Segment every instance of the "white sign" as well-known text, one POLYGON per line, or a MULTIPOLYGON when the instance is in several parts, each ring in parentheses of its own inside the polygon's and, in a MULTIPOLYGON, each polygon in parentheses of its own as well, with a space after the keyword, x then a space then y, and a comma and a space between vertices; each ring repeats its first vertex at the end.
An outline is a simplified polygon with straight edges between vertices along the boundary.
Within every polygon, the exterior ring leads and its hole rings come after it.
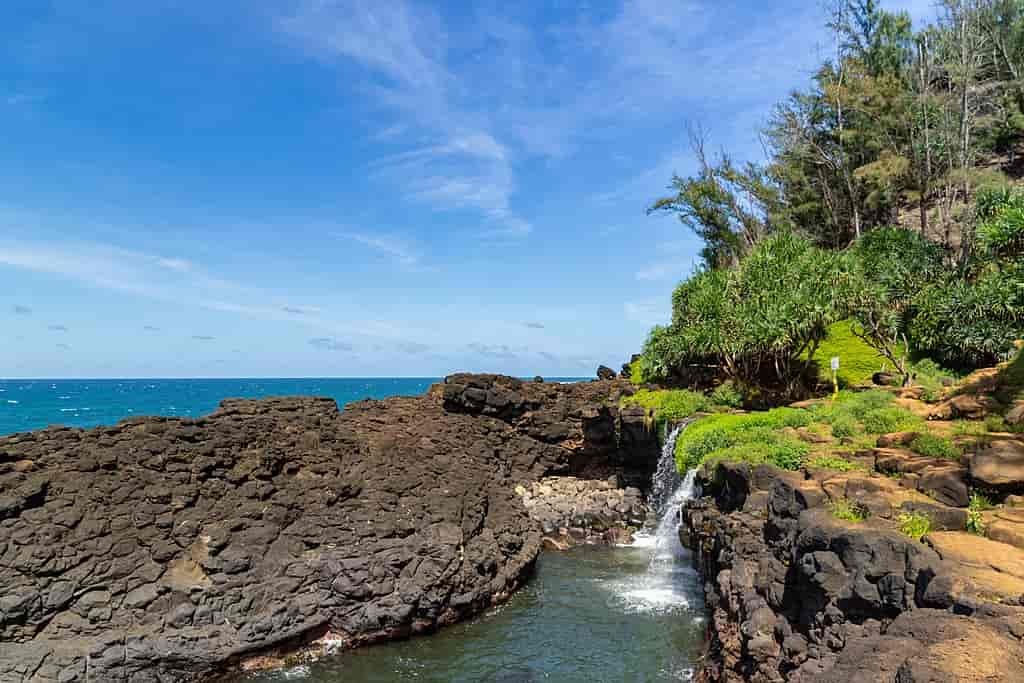
POLYGON ((840 361, 839 357, 831 357, 831 370, 834 372, 839 370, 840 365, 840 361))

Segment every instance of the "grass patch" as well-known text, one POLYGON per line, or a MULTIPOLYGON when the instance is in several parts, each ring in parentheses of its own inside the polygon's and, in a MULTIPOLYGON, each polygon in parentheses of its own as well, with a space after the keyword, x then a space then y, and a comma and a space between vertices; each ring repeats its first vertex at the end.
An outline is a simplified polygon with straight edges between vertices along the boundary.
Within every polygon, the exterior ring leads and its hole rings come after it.
POLYGON ((951 460, 958 460, 962 455, 961 451, 950 439, 929 433, 922 433, 915 438, 910 444, 910 449, 921 455, 932 457, 943 458, 951 460))
POLYGON ((811 452, 809 445, 798 439, 780 432, 787 427, 804 427, 812 423, 809 411, 789 408, 779 408, 764 412, 744 414, 722 414, 705 417, 690 425, 679 437, 676 444, 676 459, 678 468, 683 471, 696 467, 709 460, 733 459, 746 462, 769 462, 785 469, 798 470, 803 459, 811 452))
POLYGON ((820 405, 813 410, 814 419, 830 425, 834 436, 838 438, 863 434, 882 434, 911 429, 922 425, 924 420, 903 408, 893 405, 894 397, 888 392, 881 390, 873 390, 862 392, 842 391, 836 399, 820 405))
POLYGON ((902 431, 908 431, 921 427, 925 421, 920 417, 903 408, 893 406, 884 408, 878 408, 867 413, 862 420, 864 431, 869 434, 884 434, 902 431))
POLYGON ((832 515, 841 520, 852 522, 863 522, 869 515, 868 510, 861 504, 843 498, 832 501, 829 505, 829 509, 832 515))
POLYGON ((900 531, 905 535, 916 541, 920 542, 931 530, 931 521, 928 515, 920 512, 904 512, 899 515, 898 519, 900 531))
POLYGON ((807 461, 806 466, 816 468, 834 470, 841 472, 862 471, 868 469, 862 465, 837 456, 831 455, 821 455, 823 456, 814 457, 807 461))
POLYGON ((976 421, 961 420, 953 422, 952 429, 953 436, 980 436, 988 432, 987 425, 976 421))
POLYGON ((1006 423, 1003 417, 996 415, 990 415, 985 420, 984 425, 986 430, 991 433, 1024 433, 1024 424, 1018 425, 1010 425, 1006 423))
POLYGON ((831 383, 830 358, 839 356, 840 360, 840 368, 838 372, 838 378, 841 388, 871 384, 873 374, 887 367, 891 370, 891 364, 873 348, 853 334, 852 321, 841 321, 829 327, 827 336, 818 347, 815 357, 819 364, 819 379, 824 383, 831 383))
POLYGON ((651 390, 641 389, 631 396, 622 397, 621 406, 642 406, 646 411, 654 413, 655 422, 677 421, 687 418, 698 412, 706 410, 710 407, 710 401, 701 393, 685 390, 651 390))

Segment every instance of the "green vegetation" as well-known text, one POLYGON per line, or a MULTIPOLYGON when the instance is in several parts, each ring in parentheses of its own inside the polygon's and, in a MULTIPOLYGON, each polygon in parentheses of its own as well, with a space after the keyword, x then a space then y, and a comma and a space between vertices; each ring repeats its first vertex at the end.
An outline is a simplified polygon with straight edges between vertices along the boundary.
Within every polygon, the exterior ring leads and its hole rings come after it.
POLYGON ((969 532, 979 535, 985 535, 986 526, 982 512, 994 508, 993 502, 986 496, 975 491, 971 496, 968 511, 968 516, 966 527, 969 532))
MULTIPOLYGON (((823 376, 816 361, 839 355, 841 379, 847 386, 861 384, 884 365, 906 382, 916 375, 931 400, 940 397, 944 378, 937 364, 963 372, 1011 357, 1014 340, 1024 336, 1024 195, 997 168, 1024 139, 1024 2, 940 0, 939 19, 930 26, 913 27, 908 14, 884 11, 875 0, 839 0, 831 5, 827 24, 836 47, 803 90, 795 91, 775 108, 763 133, 770 159, 764 164, 738 164, 725 155, 709 158, 700 130, 690 134, 699 169, 693 176, 672 178, 671 194, 653 202, 649 211, 671 213, 703 239, 705 267, 675 289, 671 323, 653 329, 642 353, 645 378, 684 376, 690 368, 714 366, 746 396, 778 402, 815 389, 823 376)), ((891 429, 898 416, 892 411, 857 420, 869 430, 891 429)), ((850 432, 850 421, 838 420, 836 432, 850 432)))
POLYGON ((818 406, 812 411, 814 419, 830 425, 834 436, 841 437, 862 434, 882 434, 915 428, 923 425, 923 420, 904 409, 893 405, 894 397, 883 389, 863 392, 840 392, 838 398, 818 406))
POLYGON ((854 333, 853 327, 855 323, 849 319, 834 324, 828 328, 827 335, 820 343, 817 350, 820 369, 817 376, 821 383, 830 383, 832 377, 828 361, 833 357, 840 357, 840 368, 838 372, 838 380, 841 387, 849 387, 867 385, 871 383, 873 374, 887 368, 892 368, 891 363, 875 349, 854 333))
POLYGON ((806 463, 808 467, 834 470, 842 472, 861 471, 867 469, 862 465, 850 461, 838 456, 823 455, 809 459, 806 463))
POLYGON ((952 384, 959 378, 957 374, 942 367, 929 358, 924 358, 910 365, 910 370, 917 384, 923 388, 922 399, 932 402, 939 400, 944 392, 947 384, 952 384))
POLYGON ((913 440, 910 445, 911 450, 919 454, 926 456, 953 460, 957 460, 962 456, 962 452, 958 447, 954 445, 950 439, 929 433, 922 433, 913 440))
POLYGON ((726 407, 733 408, 738 408, 742 406, 744 402, 744 396, 735 383, 731 381, 725 381, 713 390, 710 396, 713 403, 726 407))
POLYGON ((656 422, 660 423, 685 419, 698 412, 707 410, 710 404, 707 398, 701 393, 685 390, 651 390, 641 389, 631 396, 624 397, 621 402, 623 406, 637 405, 652 413, 656 422))
POLYGON ((650 374, 645 360, 642 356, 629 364, 629 378, 632 383, 636 385, 642 385, 650 382, 650 374))
POLYGON ((920 541, 931 531, 931 521, 927 514, 919 512, 905 512, 898 515, 899 528, 902 533, 916 541, 920 541))
POLYGON ((984 435, 988 431, 985 423, 974 421, 964 420, 960 420, 953 423, 953 434, 956 436, 969 436, 976 437, 984 435))
POLYGON ((802 427, 811 423, 811 416, 808 411, 786 408, 778 408, 770 411, 746 414, 721 414, 702 418, 683 431, 676 443, 676 459, 678 467, 682 472, 708 461, 737 460, 748 462, 764 462, 774 464, 784 469, 799 469, 803 458, 809 454, 810 448, 808 444, 781 431, 787 427, 802 427))
POLYGON ((735 268, 703 271, 681 284, 673 295, 673 319, 670 327, 656 327, 650 334, 643 355, 656 374, 667 376, 690 364, 717 364, 725 378, 744 388, 762 387, 785 396, 794 395, 811 366, 815 353, 829 325, 843 317, 837 307, 844 284, 849 281, 846 258, 817 248, 804 239, 787 232, 765 239, 735 268))
POLYGON ((837 518, 845 521, 854 522, 863 522, 869 515, 868 510, 861 504, 843 498, 832 501, 829 505, 829 509, 832 515, 837 518))
POLYGON ((893 405, 894 397, 886 391, 875 390, 863 392, 840 391, 839 397, 808 409, 782 408, 750 413, 721 413, 702 418, 690 425, 679 437, 676 444, 676 462, 681 472, 708 462, 728 460, 756 463, 770 463, 785 469, 795 470, 804 465, 847 471, 860 469, 859 465, 850 462, 839 455, 847 448, 865 448, 871 446, 877 434, 922 426, 923 421, 906 410, 893 405), (823 442, 814 446, 801 439, 795 430, 801 430, 805 437, 812 435, 823 438, 823 442), (832 440, 844 437, 853 437, 852 446, 841 447, 832 440))

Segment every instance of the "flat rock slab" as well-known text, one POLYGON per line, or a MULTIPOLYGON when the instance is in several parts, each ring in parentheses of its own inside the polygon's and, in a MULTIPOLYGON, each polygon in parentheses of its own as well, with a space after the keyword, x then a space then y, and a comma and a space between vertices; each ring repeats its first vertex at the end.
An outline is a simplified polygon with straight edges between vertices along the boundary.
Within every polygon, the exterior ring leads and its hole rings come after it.
POLYGON ((927 541, 943 560, 955 561, 967 566, 991 569, 1024 581, 1024 551, 1001 543, 968 533, 952 532, 935 532, 927 535, 927 541))
POLYGON ((976 484, 1008 493, 1024 493, 1024 443, 1014 438, 1001 438, 993 441, 986 447, 970 457, 968 463, 971 478, 976 484))

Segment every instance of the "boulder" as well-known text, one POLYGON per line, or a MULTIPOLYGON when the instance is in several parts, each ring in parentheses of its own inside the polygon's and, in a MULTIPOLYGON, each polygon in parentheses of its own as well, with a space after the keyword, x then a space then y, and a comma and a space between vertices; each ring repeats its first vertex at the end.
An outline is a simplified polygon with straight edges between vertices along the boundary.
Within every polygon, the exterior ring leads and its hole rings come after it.
POLYGON ((962 467, 953 463, 931 465, 917 472, 920 477, 917 483, 917 489, 946 505, 954 507, 966 508, 970 501, 970 494, 966 479, 967 471, 962 467))
POLYGON ((873 373, 872 378, 872 382, 877 386, 895 386, 899 381, 898 376, 893 373, 884 371, 873 373))
POLYGON ((908 446, 919 436, 919 432, 907 431, 882 435, 878 437, 876 444, 878 448, 884 448, 903 447, 908 446))
POLYGON ((1024 443, 1019 439, 995 439, 976 453, 967 458, 971 478, 977 485, 1005 493, 1024 494, 1024 443))
POLYGON ((962 394, 953 397, 935 406, 929 416, 933 419, 939 419, 946 420, 958 418, 965 419, 982 419, 991 413, 996 406, 996 402, 991 397, 981 394, 962 394))
POLYGON ((597 370, 596 374, 599 380, 612 380, 616 379, 616 374, 614 370, 604 365, 600 365, 597 370))

